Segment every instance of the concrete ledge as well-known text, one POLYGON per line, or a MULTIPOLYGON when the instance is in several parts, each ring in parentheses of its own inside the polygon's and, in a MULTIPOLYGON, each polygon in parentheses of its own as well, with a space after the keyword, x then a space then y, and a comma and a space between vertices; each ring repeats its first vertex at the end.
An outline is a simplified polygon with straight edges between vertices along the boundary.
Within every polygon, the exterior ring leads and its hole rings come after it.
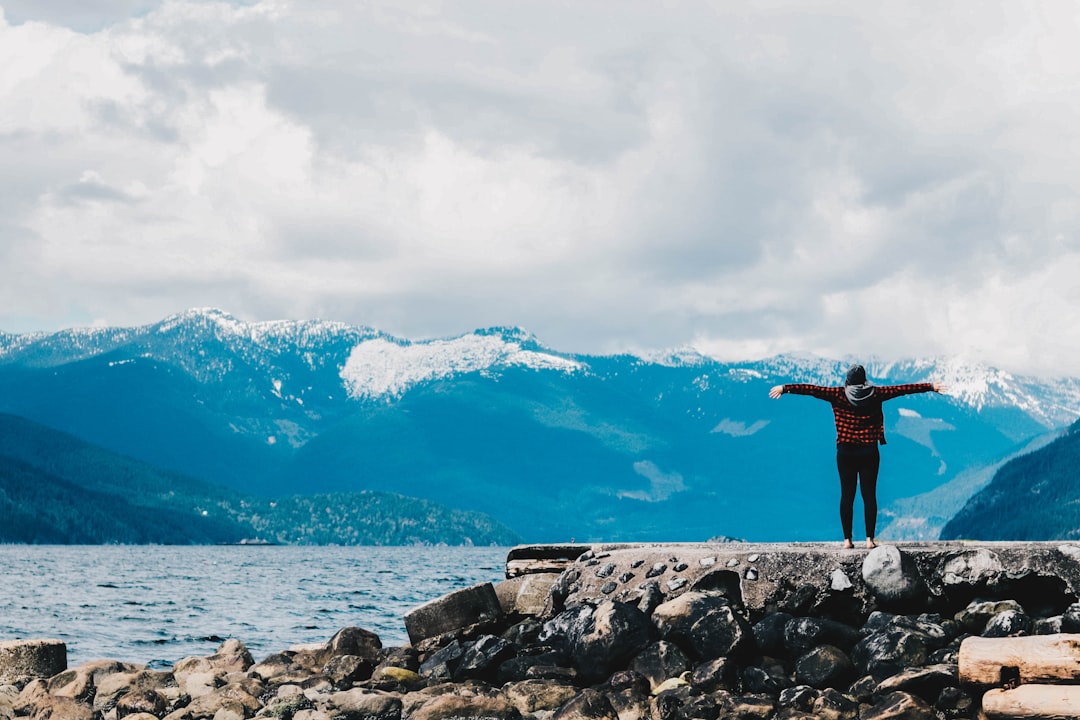
POLYGON ((826 615, 867 612, 874 609, 918 612, 953 607, 978 597, 1010 597, 1036 606, 1052 596, 1055 606, 1080 598, 1080 543, 1050 542, 907 542, 881 545, 876 550, 841 548, 839 543, 600 544, 571 546, 519 546, 508 555, 507 574, 520 574, 535 554, 537 566, 551 572, 554 555, 583 551, 577 558, 562 562, 563 575, 553 587, 547 611, 607 599, 638 604, 648 592, 668 600, 692 589, 725 590, 756 616, 778 607, 826 615))
POLYGON ((20 683, 37 678, 49 678, 67 670, 67 651, 65 642, 55 639, 33 639, 28 640, 0 641, 0 686, 20 683))

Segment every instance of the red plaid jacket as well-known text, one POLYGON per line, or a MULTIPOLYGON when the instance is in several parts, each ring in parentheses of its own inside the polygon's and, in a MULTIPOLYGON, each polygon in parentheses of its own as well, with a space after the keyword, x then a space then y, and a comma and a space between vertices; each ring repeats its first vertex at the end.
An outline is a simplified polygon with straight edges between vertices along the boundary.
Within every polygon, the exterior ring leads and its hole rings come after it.
POLYGON ((806 384, 787 384, 783 386, 783 393, 812 396, 827 401, 832 405, 837 433, 837 445, 846 444, 858 444, 863 445, 886 444, 883 413, 881 407, 882 403, 890 399, 904 395, 934 391, 930 382, 887 386, 875 386, 873 396, 865 403, 857 407, 851 404, 846 396, 844 387, 829 387, 806 384))

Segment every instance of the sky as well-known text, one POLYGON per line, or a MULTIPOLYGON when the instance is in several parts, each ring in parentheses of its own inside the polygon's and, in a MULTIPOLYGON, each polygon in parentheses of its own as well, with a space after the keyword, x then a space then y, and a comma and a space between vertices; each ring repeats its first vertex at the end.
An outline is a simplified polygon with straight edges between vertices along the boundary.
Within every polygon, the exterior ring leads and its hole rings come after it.
POLYGON ((246 321, 326 318, 411 338, 448 337, 491 326, 522 326, 564 353, 614 353, 689 347, 727 361, 792 352, 837 357, 958 357, 1023 374, 1080 375, 1080 25, 1080 7, 1071 1, 734 1, 681 3, 658 0, 394 2, 330 0, 0 0, 0 331, 27 332, 95 325, 145 325, 191 307, 219 307, 246 321))

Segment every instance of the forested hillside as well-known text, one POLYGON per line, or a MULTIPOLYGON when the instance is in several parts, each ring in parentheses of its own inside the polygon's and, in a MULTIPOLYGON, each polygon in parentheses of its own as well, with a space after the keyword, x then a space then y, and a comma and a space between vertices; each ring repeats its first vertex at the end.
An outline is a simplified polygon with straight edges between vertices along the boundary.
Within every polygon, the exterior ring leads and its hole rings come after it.
POLYGON ((941 539, 1028 540, 1080 539, 1080 421, 1072 425, 1061 437, 1040 449, 1014 459, 1000 468, 990 483, 973 497, 967 504, 942 530, 941 539))
POLYGON ((390 493, 352 493, 275 499, 253 498, 105 450, 17 416, 0 413, 0 542, 69 544, 130 543, 186 544, 232 543, 253 539, 292 544, 513 544, 521 540, 515 533, 481 513, 457 511, 434 503, 390 493))

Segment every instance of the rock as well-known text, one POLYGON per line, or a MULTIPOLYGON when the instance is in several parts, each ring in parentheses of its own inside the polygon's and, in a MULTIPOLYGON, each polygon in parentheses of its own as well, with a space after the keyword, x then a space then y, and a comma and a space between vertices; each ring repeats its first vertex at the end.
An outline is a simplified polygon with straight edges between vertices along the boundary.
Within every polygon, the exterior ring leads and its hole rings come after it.
POLYGON ((144 713, 160 717, 165 714, 166 701, 159 693, 151 688, 132 690, 121 696, 117 701, 115 706, 117 718, 123 718, 129 715, 144 713))
POLYGON ((749 666, 744 669, 742 675, 743 689, 753 694, 765 694, 775 697, 786 688, 792 687, 794 683, 781 666, 773 664, 763 666, 749 666))
POLYGON ((872 612, 861 630, 865 634, 874 631, 897 630, 906 630, 919 635, 926 643, 928 648, 939 648, 943 646, 959 634, 959 628, 954 622, 947 628, 939 616, 930 614, 923 614, 915 616, 895 615, 890 613, 872 612))
POLYGON ((1061 632, 1068 633, 1080 633, 1080 602, 1075 602, 1068 606, 1062 614, 1061 619, 1061 632))
POLYGON ((843 650, 831 645, 821 645, 810 650, 801 656, 795 664, 795 682, 818 689, 846 687, 854 678, 855 671, 851 660, 843 650))
POLYGON ((1009 609, 999 613, 990 619, 982 633, 982 637, 997 638, 1026 635, 1031 634, 1032 620, 1024 612, 1013 609, 1009 609))
POLYGON ((784 647, 789 655, 797 657, 820 645, 832 645, 849 651, 860 638, 859 630, 834 620, 805 617, 791 619, 784 627, 784 647))
POLYGON ((610 702, 604 694, 592 689, 585 689, 575 697, 557 709, 550 720, 619 720, 619 716, 610 702))
POLYGON ((1062 615, 1048 618, 1033 618, 1031 634, 1036 635, 1041 635, 1058 634, 1064 632, 1062 615))
POLYGON ((560 707, 576 697, 579 691, 572 686, 549 680, 525 680, 504 685, 501 692, 522 715, 529 715, 542 711, 552 711, 560 707))
POLYGON ((568 656, 563 652, 550 650, 534 654, 519 655, 503 662, 499 667, 496 676, 496 683, 501 686, 509 682, 521 681, 531 677, 537 679, 534 669, 540 672, 545 668, 556 668, 569 664, 568 656))
POLYGON ((929 703, 935 702, 945 687, 959 685, 958 669, 955 665, 940 664, 905 669, 898 673, 887 678, 881 682, 875 692, 880 696, 895 691, 903 691, 917 696, 929 703))
POLYGON ((280 652, 269 655, 259 662, 247 669, 248 673, 257 676, 263 680, 271 680, 274 678, 291 673, 299 666, 293 662, 293 657, 294 653, 284 652, 280 652))
POLYGON ((716 593, 691 591, 658 606, 653 613, 652 620, 661 638, 677 644, 690 656, 700 660, 737 655, 752 649, 754 634, 748 622, 737 612, 726 597, 716 593))
POLYGON ((794 618, 791 614, 784 612, 775 612, 766 615, 753 625, 752 629, 757 647, 762 654, 775 657, 783 655, 785 651, 785 628, 787 623, 794 618))
POLYGON ((786 689, 781 692, 778 698, 778 705, 782 708, 792 708, 804 711, 809 711, 812 707, 819 694, 817 690, 806 685, 798 685, 786 689))
POLYGON ((962 610, 956 613, 954 618, 963 630, 972 634, 982 634, 989 620, 1000 613, 1010 610, 1020 613, 1024 612, 1022 606, 1014 600, 976 601, 971 602, 962 610))
POLYGON ((477 696, 467 697, 451 694, 447 694, 432 698, 407 714, 408 720, 497 720, 520 720, 520 712, 504 697, 491 697, 477 696))
POLYGON ((381 666, 376 670, 372 676, 372 680, 378 681, 387 680, 403 685, 410 686, 418 684, 422 681, 422 676, 415 671, 405 668, 393 666, 381 666))
POLYGON ((719 695, 717 705, 720 717, 727 718, 738 718, 742 720, 766 720, 772 716, 776 709, 776 703, 772 698, 761 694, 752 693, 747 695, 719 695))
POLYGON ((677 677, 691 668, 690 660, 682 650, 675 644, 662 640, 650 644, 636 656, 630 664, 629 669, 638 673, 649 681, 650 687, 653 691, 662 683, 669 679, 677 677))
POLYGON ((977 703, 970 693, 963 689, 956 687, 948 686, 943 688, 936 701, 934 707, 946 717, 951 719, 965 717, 971 717, 977 703))
POLYGON ((450 644, 428 656, 420 665, 419 674, 423 677, 435 680, 447 681, 452 679, 466 649, 455 639, 450 644))
POLYGON ((559 573, 532 573, 523 575, 495 584, 494 588, 504 614, 509 615, 519 615, 538 616, 543 614, 549 601, 548 597, 552 588, 559 577, 559 573))
POLYGON ((35 709, 34 713, 30 716, 30 720, 93 720, 94 716, 90 706, 67 697, 55 697, 51 696, 35 709))
POLYGON ((932 708, 916 696, 900 691, 886 694, 868 710, 860 715, 862 720, 938 720, 932 708))
POLYGON ((891 545, 880 545, 869 552, 863 562, 862 569, 862 576, 867 588, 881 606, 888 607, 910 607, 926 603, 929 593, 925 583, 912 557, 891 545))
POLYGON ((453 674, 455 681, 493 677, 501 664, 515 656, 515 650, 513 645, 504 639, 490 635, 486 635, 464 646, 464 651, 453 674))
POLYGON ((424 640, 476 626, 481 629, 496 624, 502 620, 504 616, 498 597, 491 583, 483 583, 456 591, 428 602, 414 609, 405 615, 404 621, 408 635, 412 644, 417 645, 424 640))
POLYGON ((53 677, 67 669, 67 648, 63 641, 55 639, 33 639, 31 640, 20 640, 0 641, 0 685, 22 684, 32 679, 53 677))
POLYGON ((982 590, 994 585, 1004 573, 1004 567, 997 554, 986 548, 963 551, 950 555, 943 559, 936 573, 946 590, 956 594, 958 590, 982 590))
POLYGON ((233 672, 245 672, 254 665, 254 661, 249 651, 243 643, 235 639, 228 639, 222 643, 215 654, 208 657, 207 660, 212 668, 226 673, 233 672))
POLYGON ((737 662, 731 658, 718 658, 704 662, 693 669, 690 678, 690 683, 695 687, 706 693, 713 693, 719 690, 731 691, 737 689, 739 678, 739 668, 737 662))
POLYGON ((192 698, 202 697, 210 694, 226 683, 222 674, 213 672, 206 672, 204 673, 192 673, 182 676, 181 685, 182 691, 192 698))
POLYGON ((590 615, 586 616, 578 632, 574 632, 569 650, 573 667, 583 679, 596 681, 604 679, 643 649, 650 641, 652 628, 647 617, 635 607, 624 603, 609 600, 600 603, 590 615))
POLYGON ((321 670, 336 686, 344 686, 372 678, 373 668, 373 663, 371 659, 353 655, 342 655, 331 658, 321 670))
POLYGON ((246 715, 244 706, 238 702, 229 702, 216 711, 212 720, 245 720, 246 715))
POLYGON ((855 720, 858 715, 859 706, 855 700, 841 693, 835 689, 829 688, 822 691, 815 700, 811 711, 814 717, 820 720, 855 720))
POLYGON ((926 661, 928 653, 925 642, 919 635, 904 630, 875 631, 855 645, 852 651, 851 658, 857 670, 863 675, 872 675, 880 681, 909 667, 923 665, 926 661))
POLYGON ((15 714, 19 716, 29 715, 35 712, 37 707, 48 701, 50 697, 45 680, 38 678, 27 683, 12 702, 12 708, 15 714))
POLYGON ((197 720, 203 718, 212 718, 216 712, 226 705, 233 702, 238 703, 244 708, 246 715, 253 715, 263 706, 258 697, 262 692, 253 693, 248 691, 256 688, 247 687, 241 682, 230 682, 205 696, 193 699, 191 703, 185 708, 187 716, 197 720))
POLYGON ((403 713, 403 704, 400 698, 391 694, 372 692, 360 689, 353 689, 348 691, 333 693, 329 698, 330 706, 335 709, 329 713, 333 718, 343 720, 400 720, 403 713))

